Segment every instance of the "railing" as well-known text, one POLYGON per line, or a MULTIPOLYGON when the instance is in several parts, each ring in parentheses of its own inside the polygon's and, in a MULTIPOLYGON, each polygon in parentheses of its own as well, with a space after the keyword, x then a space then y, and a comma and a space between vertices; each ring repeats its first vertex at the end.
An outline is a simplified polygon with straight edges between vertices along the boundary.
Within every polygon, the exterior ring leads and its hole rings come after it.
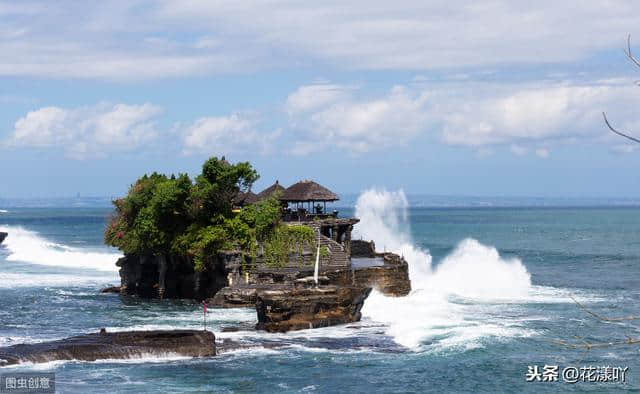
POLYGON ((309 221, 333 218, 338 218, 338 211, 334 210, 333 212, 329 213, 324 212, 322 213, 311 213, 303 209, 299 209, 296 211, 285 211, 283 217, 283 221, 287 222, 300 221, 309 221))

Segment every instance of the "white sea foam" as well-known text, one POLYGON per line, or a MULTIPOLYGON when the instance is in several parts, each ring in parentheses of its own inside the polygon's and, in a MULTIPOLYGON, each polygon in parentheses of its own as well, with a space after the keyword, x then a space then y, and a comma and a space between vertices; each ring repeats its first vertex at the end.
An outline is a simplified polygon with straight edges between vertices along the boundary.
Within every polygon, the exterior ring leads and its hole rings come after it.
POLYGON ((79 360, 75 359, 67 360, 57 360, 39 363, 35 363, 30 361, 24 362, 3 367, 3 369, 10 369, 22 371, 45 371, 55 369, 65 364, 81 363, 104 364, 139 364, 162 363, 191 360, 194 358, 170 352, 156 354, 146 353, 131 355, 126 358, 118 359, 113 358, 109 359, 102 359, 93 361, 79 360))
POLYGON ((409 264, 412 293, 406 297, 390 298, 374 291, 366 302, 362 312, 365 318, 387 324, 386 332, 399 344, 415 349, 438 351, 449 349, 468 349, 480 346, 487 340, 501 340, 505 338, 530 336, 535 333, 526 327, 527 320, 517 316, 518 304, 545 301, 567 302, 567 295, 558 300, 558 289, 532 286, 528 271, 519 258, 504 259, 495 248, 471 239, 463 239, 453 251, 433 269, 430 253, 414 245, 410 236, 407 199, 402 191, 368 190, 360 196, 356 204, 356 217, 362 219, 353 236, 368 240, 374 240, 378 250, 384 249, 403 255, 409 264), (511 313, 502 313, 508 309, 511 313))
POLYGON ((0 209, 0 213, 9 213, 9 211, 8 210, 0 209))
POLYGON ((263 346, 250 346, 250 347, 234 349, 232 350, 224 350, 220 351, 220 356, 246 356, 255 357, 260 356, 277 354, 281 354, 282 352, 275 349, 270 348, 266 348, 263 346))
POLYGON ((17 261, 50 266, 90 269, 101 271, 118 271, 115 263, 121 254, 117 253, 92 251, 84 249, 72 247, 52 242, 42 237, 35 232, 27 230, 21 227, 11 226, 0 226, 0 231, 5 232, 9 234, 2 244, 10 253, 6 259, 9 261, 17 261))
MULTIPOLYGON (((118 279, 116 275, 106 274, 102 276, 94 275, 88 276, 61 274, 50 274, 10 273, 0 272, 0 288, 38 287, 58 287, 81 286, 93 286, 104 285, 118 279)), ((79 295, 77 292, 71 294, 79 295)))

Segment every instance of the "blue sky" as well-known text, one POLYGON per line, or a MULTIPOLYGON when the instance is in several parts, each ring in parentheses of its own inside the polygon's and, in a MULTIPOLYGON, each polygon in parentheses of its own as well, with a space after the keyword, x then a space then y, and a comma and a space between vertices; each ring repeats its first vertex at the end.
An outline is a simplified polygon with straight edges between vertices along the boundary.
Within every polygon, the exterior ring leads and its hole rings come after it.
POLYGON ((140 0, 92 2, 0 1, 0 198, 86 195, 119 196, 140 174, 152 171, 197 173, 202 162, 212 155, 253 162, 261 174, 258 190, 278 179, 285 184, 310 177, 339 192, 358 192, 372 186, 438 195, 593 197, 639 197, 640 147, 607 131, 600 114, 606 110, 616 127, 640 136, 640 88, 634 84, 640 73, 623 54, 627 33, 636 38, 640 52, 640 5, 630 1, 485 1, 407 1, 247 2, 140 0))

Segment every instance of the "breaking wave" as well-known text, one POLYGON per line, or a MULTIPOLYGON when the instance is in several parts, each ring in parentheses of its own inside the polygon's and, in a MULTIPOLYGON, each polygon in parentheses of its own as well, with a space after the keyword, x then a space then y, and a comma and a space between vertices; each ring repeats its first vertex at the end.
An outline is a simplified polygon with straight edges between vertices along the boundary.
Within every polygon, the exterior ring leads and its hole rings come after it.
POLYGON ((454 348, 466 349, 483 346, 483 341, 534 335, 526 326, 526 319, 505 317, 519 314, 505 313, 505 308, 517 308, 519 303, 534 302, 540 299, 554 296, 556 291, 532 286, 529 272, 519 258, 503 258, 494 247, 485 245, 474 239, 464 239, 436 266, 432 267, 432 258, 428 251, 418 247, 411 241, 408 217, 408 203, 403 191, 367 190, 357 199, 355 216, 360 218, 360 223, 354 231, 354 236, 375 241, 377 249, 390 251, 403 255, 408 262, 412 289, 410 296, 396 298, 386 297, 374 291, 366 302, 362 312, 365 318, 384 323, 387 327, 386 332, 398 343, 409 348, 439 351, 454 348))
POLYGON ((0 226, 0 232, 6 232, 9 234, 1 245, 7 249, 9 254, 6 258, 7 261, 17 261, 49 266, 89 269, 101 271, 117 271, 115 263, 122 254, 108 252, 94 251, 78 248, 52 242, 42 237, 35 232, 20 227, 10 226, 0 226))

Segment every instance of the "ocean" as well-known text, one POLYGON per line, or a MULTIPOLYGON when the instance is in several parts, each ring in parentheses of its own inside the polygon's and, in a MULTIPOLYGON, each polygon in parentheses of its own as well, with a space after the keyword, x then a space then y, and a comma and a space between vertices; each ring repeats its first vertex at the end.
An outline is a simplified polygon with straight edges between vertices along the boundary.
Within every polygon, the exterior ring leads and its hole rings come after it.
MULTIPOLYGON (((586 204, 570 206, 513 199, 507 204, 466 204, 457 199, 455 206, 427 206, 415 203, 403 193, 370 190, 356 198, 352 207, 340 208, 340 216, 360 216, 354 237, 375 241, 378 249, 400 253, 409 261, 413 292, 405 298, 388 298, 374 292, 365 303, 361 323, 275 335, 251 330, 257 319, 253 309, 209 309, 208 324, 219 340, 230 338, 256 346, 207 359, 186 359, 174 355, 94 362, 65 361, 0 368, 0 374, 23 372, 54 372, 58 392, 80 393, 95 392, 453 392, 601 392, 640 391, 640 344, 617 344, 631 338, 640 339, 640 319, 609 320, 605 318, 640 317, 640 208, 632 206, 593 206, 586 204), (592 377, 613 369, 625 370, 625 382, 594 382, 592 377), (572 383, 565 370, 584 372, 572 383), (237 332, 221 332, 224 327, 241 327, 237 332), (551 371, 538 381, 536 371, 551 371), (267 345, 274 343, 285 346, 276 350, 267 345)), ((47 341, 100 330, 197 329, 202 327, 201 306, 189 301, 145 301, 98 293, 101 288, 120 283, 115 262, 121 253, 102 244, 102 233, 111 209, 103 203, 61 208, 53 202, 31 205, 5 202, 0 207, 0 230, 10 234, 0 248, 0 346, 47 341)))

